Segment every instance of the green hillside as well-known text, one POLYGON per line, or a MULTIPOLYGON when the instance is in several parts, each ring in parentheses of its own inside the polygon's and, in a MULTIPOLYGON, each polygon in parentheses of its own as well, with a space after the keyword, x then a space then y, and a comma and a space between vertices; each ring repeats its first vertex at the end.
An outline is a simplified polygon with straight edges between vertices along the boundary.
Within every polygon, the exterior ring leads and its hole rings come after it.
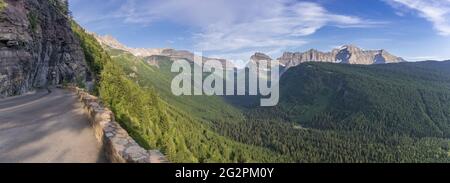
POLYGON ((291 69, 286 72, 280 80, 281 96, 280 104, 276 107, 251 109, 247 113, 248 118, 244 126, 225 124, 216 127, 224 134, 242 142, 263 146, 289 156, 295 161, 300 162, 450 162, 449 150, 450 104, 450 62, 424 62, 422 63, 410 63, 368 66, 319 63, 306 63, 291 69))
POLYGON ((4 0, 0 0, 0 11, 2 11, 7 5, 6 1, 5 3, 4 0))
POLYGON ((119 50, 114 50, 108 49, 108 50, 112 57, 114 62, 122 67, 126 73, 137 83, 144 88, 153 88, 157 90, 161 98, 176 107, 200 119, 204 119, 204 122, 208 122, 220 120, 234 121, 237 122, 243 121, 244 117, 242 113, 234 107, 227 104, 223 98, 216 96, 186 96, 174 97, 171 91, 171 80, 178 74, 170 72, 171 66, 173 62, 167 57, 162 56, 158 57, 157 56, 158 66, 150 65, 146 63, 144 58, 139 58, 119 50))
POLYGON ((280 109, 289 121, 295 122, 310 128, 332 130, 361 132, 365 134, 372 134, 377 136, 394 135, 404 135, 414 137, 429 137, 450 138, 450 62, 436 63, 431 62, 427 63, 413 63, 367 66, 357 66, 333 64, 307 64, 294 68, 284 75, 281 85, 282 93, 280 109))
POLYGON ((114 112, 119 123, 144 147, 150 149, 160 149, 172 162, 285 162, 289 159, 264 148, 239 143, 214 132, 206 122, 211 122, 208 116, 198 117, 198 110, 206 110, 201 114, 215 114, 215 118, 220 118, 218 106, 224 115, 229 115, 230 119, 239 118, 239 114, 235 115, 227 114, 227 110, 234 113, 233 108, 227 109, 226 103, 213 103, 209 101, 223 101, 219 99, 189 99, 187 103, 182 99, 168 98, 167 88, 170 83, 165 83, 169 73, 159 72, 157 68, 149 66, 140 59, 116 50, 109 50, 108 54, 93 37, 87 33, 73 21, 72 27, 82 44, 88 63, 98 79, 98 93, 101 98, 114 112), (210 102, 202 105, 194 103, 202 100, 210 102), (191 104, 195 105, 199 108, 188 109, 191 104))

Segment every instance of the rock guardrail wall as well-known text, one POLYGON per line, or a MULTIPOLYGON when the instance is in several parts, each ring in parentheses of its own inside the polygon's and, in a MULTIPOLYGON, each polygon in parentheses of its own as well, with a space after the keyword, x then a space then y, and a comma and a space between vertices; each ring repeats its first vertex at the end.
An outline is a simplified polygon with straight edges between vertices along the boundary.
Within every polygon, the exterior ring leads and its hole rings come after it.
POLYGON ((89 117, 92 128, 93 127, 96 137, 103 145, 106 157, 111 163, 167 163, 169 162, 165 156, 158 150, 146 150, 138 145, 120 125, 115 121, 113 112, 107 108, 101 105, 98 98, 89 94, 84 90, 77 87, 69 87, 69 89, 76 93, 83 105, 85 110, 89 117))

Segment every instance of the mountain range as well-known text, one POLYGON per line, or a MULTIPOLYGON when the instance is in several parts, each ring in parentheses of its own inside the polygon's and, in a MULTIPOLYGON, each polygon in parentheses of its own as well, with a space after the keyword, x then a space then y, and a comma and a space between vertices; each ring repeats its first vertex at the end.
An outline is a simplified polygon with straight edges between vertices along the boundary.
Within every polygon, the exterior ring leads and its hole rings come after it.
MULTIPOLYGON (((367 65, 376 64, 380 64, 395 63, 406 62, 403 58, 395 56, 383 49, 379 50, 365 50, 353 45, 345 45, 338 49, 334 49, 329 52, 322 52, 315 49, 311 49, 305 52, 285 52, 281 57, 277 59, 280 63, 282 65, 288 68, 307 62, 328 62, 332 63, 355 64, 367 65)), ((257 53, 250 58, 253 60, 271 60, 273 59, 263 53, 257 53)))
POLYGON ((306 52, 295 52, 297 53, 288 52, 284 53, 279 59, 281 63, 288 67, 296 66, 301 63, 310 61, 327 62, 335 63, 356 64, 370 65, 371 64, 380 64, 393 63, 406 62, 403 58, 395 56, 384 50, 364 50, 353 45, 345 45, 338 49, 334 49, 330 52, 321 52, 317 50, 313 49, 306 52))
MULTIPOLYGON (((392 55, 387 51, 382 49, 380 50, 365 50, 353 45, 345 45, 338 49, 334 49, 329 52, 322 52, 315 49, 311 49, 305 52, 284 52, 281 57, 277 59, 281 65, 287 68, 293 67, 305 62, 328 62, 333 63, 356 64, 368 65, 375 64, 382 64, 406 62, 403 58, 392 55)), ((191 52, 184 50, 178 50, 167 48, 131 48, 124 45, 110 35, 101 36, 94 33, 90 33, 102 44, 115 49, 126 51, 138 57, 145 57, 152 58, 152 56, 166 56, 174 60, 179 59, 194 60, 195 55, 191 52)), ((263 53, 257 52, 249 59, 253 61, 269 60, 273 60, 271 57, 263 53)), ((222 59, 203 57, 203 61, 210 60, 218 60, 223 63, 227 63, 230 67, 234 67, 233 63, 225 59, 222 59)), ((154 63, 154 59, 149 59, 149 63, 154 63)))

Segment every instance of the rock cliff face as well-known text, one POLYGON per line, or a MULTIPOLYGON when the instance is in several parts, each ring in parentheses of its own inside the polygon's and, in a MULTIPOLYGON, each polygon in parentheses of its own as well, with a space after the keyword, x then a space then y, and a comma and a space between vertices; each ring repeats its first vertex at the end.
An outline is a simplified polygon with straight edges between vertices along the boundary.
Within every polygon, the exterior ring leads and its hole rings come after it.
POLYGON ((280 63, 288 67, 292 67, 300 64, 300 63, 313 61, 322 62, 342 63, 349 64, 363 64, 367 65, 372 64, 379 64, 390 63, 405 62, 402 58, 392 55, 384 50, 364 50, 352 45, 346 45, 339 49, 334 49, 330 52, 321 52, 317 50, 312 49, 306 52, 295 52, 297 53, 288 52, 284 53, 283 56, 278 59, 280 63))
POLYGON ((43 87, 49 85, 60 84, 63 82, 84 82, 88 71, 85 61, 83 52, 78 41, 71 30, 70 21, 67 15, 68 11, 67 0, 2 0, 8 5, 0 10, 0 97, 3 97, 22 94, 34 88, 43 87))

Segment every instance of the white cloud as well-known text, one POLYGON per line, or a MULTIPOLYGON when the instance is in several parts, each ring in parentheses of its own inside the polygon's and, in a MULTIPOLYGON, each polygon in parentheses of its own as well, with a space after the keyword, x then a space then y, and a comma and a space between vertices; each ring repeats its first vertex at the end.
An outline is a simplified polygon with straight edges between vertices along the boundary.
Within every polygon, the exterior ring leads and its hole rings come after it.
POLYGON ((448 60, 448 57, 436 56, 413 56, 409 57, 405 57, 406 60, 411 61, 419 61, 432 60, 441 61, 448 60))
POLYGON ((408 8, 417 11, 421 17, 422 17, 433 23, 434 27, 440 35, 446 36, 450 36, 450 0, 388 0, 389 4, 398 9, 399 8, 407 7, 408 8))
MULTIPOLYGON (((228 22, 217 21, 205 28, 203 32, 196 35, 197 43, 196 48, 206 51, 225 51, 253 48, 262 48, 273 47, 271 48, 297 47, 306 44, 304 37, 313 34, 323 27, 329 25, 343 28, 356 27, 371 27, 383 24, 383 22, 376 22, 362 19, 357 17, 334 14, 329 12, 317 3, 290 1, 280 1, 263 0, 254 3, 262 2, 268 5, 258 8, 259 16, 253 16, 253 18, 247 18, 242 21, 238 15, 232 22, 228 22)), ((245 12, 251 15, 257 13, 253 12, 245 12)))
POLYGON ((197 51, 218 52, 221 54, 234 52, 239 53, 261 49, 270 50, 298 47, 308 43, 306 37, 315 33, 320 29, 326 26, 333 26, 341 28, 363 28, 377 26, 384 23, 367 20, 354 16, 343 15, 330 12, 317 3, 293 0, 199 0, 130 0, 126 1, 110 0, 102 0, 106 2, 113 2, 122 4, 119 9, 110 14, 101 15, 101 17, 113 17, 116 19, 122 19, 123 22, 132 24, 149 25, 157 21, 172 22, 188 27, 193 28, 197 33, 193 35, 194 47, 197 51))

